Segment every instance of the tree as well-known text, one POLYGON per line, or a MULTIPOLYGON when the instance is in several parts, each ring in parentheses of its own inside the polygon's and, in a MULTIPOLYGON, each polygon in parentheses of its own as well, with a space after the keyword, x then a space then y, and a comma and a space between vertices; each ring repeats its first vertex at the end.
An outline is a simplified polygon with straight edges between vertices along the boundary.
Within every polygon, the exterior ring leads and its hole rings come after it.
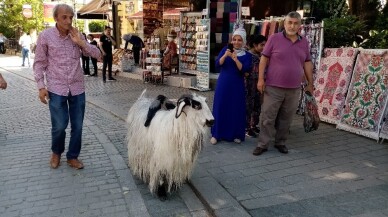
POLYGON ((0 32, 4 32, 6 36, 10 38, 13 37, 19 37, 20 31, 28 32, 33 29, 40 31, 44 28, 43 21, 43 2, 40 0, 17 0, 19 1, 11 0, 0 0, 0 32), (24 3, 31 5, 33 14, 32 18, 25 18, 22 13, 24 3))
POLYGON ((373 26, 377 18, 379 13, 379 9, 381 8, 381 4, 380 0, 349 0, 349 13, 352 15, 356 16, 368 26, 369 28, 373 26))

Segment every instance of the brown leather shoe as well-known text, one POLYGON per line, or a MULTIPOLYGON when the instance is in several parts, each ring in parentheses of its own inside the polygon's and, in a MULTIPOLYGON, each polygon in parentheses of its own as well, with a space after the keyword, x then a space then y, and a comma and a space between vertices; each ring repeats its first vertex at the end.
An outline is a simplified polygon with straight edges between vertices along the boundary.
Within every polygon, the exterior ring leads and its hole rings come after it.
POLYGON ((286 146, 284 145, 276 145, 274 146, 280 153, 287 154, 288 152, 288 150, 286 146))
POLYGON ((79 169, 83 169, 84 167, 83 163, 80 160, 76 159, 69 159, 68 158, 67 163, 69 166, 74 168, 78 170, 79 169))
POLYGON ((260 155, 268 150, 269 149, 265 149, 260 147, 256 147, 253 152, 253 155, 257 155, 256 156, 260 155))
POLYGON ((55 169, 58 168, 58 167, 60 163, 60 155, 58 155, 54 153, 53 152, 50 160, 50 164, 51 168, 55 169))

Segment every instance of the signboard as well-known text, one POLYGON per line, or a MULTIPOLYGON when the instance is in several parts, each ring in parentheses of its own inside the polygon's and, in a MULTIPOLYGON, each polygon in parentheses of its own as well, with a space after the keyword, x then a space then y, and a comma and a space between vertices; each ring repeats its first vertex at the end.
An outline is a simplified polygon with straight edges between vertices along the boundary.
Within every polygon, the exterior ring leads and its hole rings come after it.
POLYGON ((206 8, 202 10, 202 14, 203 16, 207 16, 208 14, 208 9, 206 8))
POLYGON ((241 8, 242 16, 250 16, 250 8, 248 7, 243 7, 241 8))
POLYGON ((33 15, 32 10, 32 6, 27 4, 26 4, 22 6, 24 7, 23 8, 22 12, 23 16, 27 18, 31 18, 33 15))
POLYGON ((43 3, 44 9, 44 22, 50 26, 55 26, 55 21, 53 15, 53 9, 57 3, 45 2, 43 3))

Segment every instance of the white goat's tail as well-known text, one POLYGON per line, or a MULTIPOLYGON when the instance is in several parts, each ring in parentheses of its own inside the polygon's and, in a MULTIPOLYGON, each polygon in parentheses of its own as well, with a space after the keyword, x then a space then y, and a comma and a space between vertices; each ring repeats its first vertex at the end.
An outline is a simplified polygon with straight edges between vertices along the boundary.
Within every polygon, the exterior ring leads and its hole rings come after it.
POLYGON ((146 93, 147 89, 146 90, 145 88, 141 94, 138 99, 144 98, 146 93))

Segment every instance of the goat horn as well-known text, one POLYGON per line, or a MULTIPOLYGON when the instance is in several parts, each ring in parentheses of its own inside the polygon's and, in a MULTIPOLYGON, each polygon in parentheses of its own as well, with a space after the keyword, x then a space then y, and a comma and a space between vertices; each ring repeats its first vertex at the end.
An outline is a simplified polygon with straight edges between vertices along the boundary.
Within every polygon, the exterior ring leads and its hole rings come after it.
POLYGON ((186 104, 185 100, 183 100, 179 102, 178 107, 176 111, 176 115, 175 116, 176 118, 180 117, 181 113, 182 113, 183 109, 186 104))

